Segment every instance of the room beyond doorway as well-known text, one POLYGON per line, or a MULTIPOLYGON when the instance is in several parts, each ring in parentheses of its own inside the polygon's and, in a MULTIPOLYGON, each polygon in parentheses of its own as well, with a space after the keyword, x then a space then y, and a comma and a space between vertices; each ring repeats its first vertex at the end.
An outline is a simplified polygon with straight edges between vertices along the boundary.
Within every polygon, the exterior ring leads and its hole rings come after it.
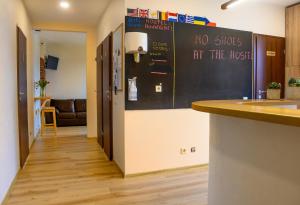
MULTIPOLYGON (((70 131, 74 129, 72 127, 82 126, 85 131, 84 135, 86 135, 87 117, 87 82, 86 71, 87 67, 86 44, 86 33, 80 32, 74 32, 52 31, 42 30, 39 31, 40 43, 40 80, 45 81, 49 83, 44 90, 44 92, 40 92, 40 97, 42 97, 41 104, 45 100, 49 100, 49 103, 43 106, 49 106, 55 108, 55 116, 57 127, 70 127, 70 131)), ((53 123, 53 115, 46 115, 46 123, 53 123)))
POLYGON ((49 85, 46 89, 47 94, 54 98, 59 99, 86 98, 86 33, 72 32, 44 31, 40 31, 41 41, 41 57, 44 57, 46 63, 46 67, 45 72, 47 81, 51 81, 49 85), (57 64, 52 66, 55 62, 55 57, 58 61, 57 64))

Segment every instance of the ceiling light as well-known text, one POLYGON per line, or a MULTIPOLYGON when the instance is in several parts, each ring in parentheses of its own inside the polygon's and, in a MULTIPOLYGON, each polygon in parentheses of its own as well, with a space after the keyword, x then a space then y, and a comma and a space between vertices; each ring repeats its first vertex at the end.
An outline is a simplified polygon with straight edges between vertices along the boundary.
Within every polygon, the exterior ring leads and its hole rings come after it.
POLYGON ((68 9, 70 7, 70 3, 66 1, 61 1, 60 3, 60 7, 64 9, 68 9))
POLYGON ((229 8, 231 8, 235 6, 241 2, 243 0, 231 0, 221 5, 221 9, 225 10, 229 8))

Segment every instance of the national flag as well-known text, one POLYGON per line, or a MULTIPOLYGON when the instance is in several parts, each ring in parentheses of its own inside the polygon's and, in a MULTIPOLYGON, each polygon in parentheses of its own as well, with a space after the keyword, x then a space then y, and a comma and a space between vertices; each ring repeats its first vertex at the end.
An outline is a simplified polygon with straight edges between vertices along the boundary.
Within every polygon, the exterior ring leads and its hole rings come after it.
POLYGON ((149 10, 149 18, 152 19, 159 19, 159 12, 156 10, 149 10))
POLYGON ((177 22, 178 20, 178 15, 179 14, 175 13, 168 12, 168 21, 173 22, 177 22))
POLYGON ((168 19, 168 12, 159 12, 159 19, 165 21, 169 20, 168 19))
POLYGON ((149 10, 147 9, 139 9, 139 17, 142 18, 148 18, 149 16, 149 10))
POLYGON ((194 24, 194 16, 186 16, 186 23, 193 24, 194 24))
POLYGON ((136 17, 138 17, 138 9, 132 9, 128 8, 127 11, 127 16, 136 17))
POLYGON ((182 23, 186 23, 186 18, 187 16, 182 14, 178 14, 178 22, 182 23))
POLYGON ((209 23, 209 20, 206 18, 202 17, 194 16, 194 24, 199 25, 205 25, 209 23))
POLYGON ((207 26, 212 27, 216 27, 216 23, 212 22, 209 22, 207 25, 207 26))
POLYGON ((210 21, 210 20, 205 17, 203 17, 203 21, 205 21, 206 25, 211 22, 210 21))

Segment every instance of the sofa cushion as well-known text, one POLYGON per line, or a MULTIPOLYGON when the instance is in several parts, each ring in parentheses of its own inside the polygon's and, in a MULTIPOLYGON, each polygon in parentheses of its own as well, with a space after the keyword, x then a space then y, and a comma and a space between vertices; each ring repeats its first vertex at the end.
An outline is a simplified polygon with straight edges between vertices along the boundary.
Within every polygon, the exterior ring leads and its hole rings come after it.
POLYGON ((74 104, 75 106, 75 112, 86 112, 86 99, 76 99, 74 104))
POLYGON ((76 118, 76 114, 73 112, 61 112, 58 114, 58 118, 63 119, 72 119, 76 118))
POLYGON ((77 118, 82 119, 86 119, 86 112, 77 112, 76 114, 77 118))
POLYGON ((60 112, 75 112, 74 104, 74 100, 70 99, 66 100, 51 100, 51 106, 52 106, 56 107, 59 111, 60 112))

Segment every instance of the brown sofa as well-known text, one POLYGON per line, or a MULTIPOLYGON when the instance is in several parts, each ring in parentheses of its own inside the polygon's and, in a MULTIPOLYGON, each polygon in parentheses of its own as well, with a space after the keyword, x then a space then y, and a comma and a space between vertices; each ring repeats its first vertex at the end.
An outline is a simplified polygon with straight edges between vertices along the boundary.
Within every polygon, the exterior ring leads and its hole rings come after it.
POLYGON ((86 113, 86 99, 51 99, 50 107, 51 106, 52 106, 56 108, 56 110, 57 126, 61 127, 68 126, 86 126, 87 122, 86 113))

